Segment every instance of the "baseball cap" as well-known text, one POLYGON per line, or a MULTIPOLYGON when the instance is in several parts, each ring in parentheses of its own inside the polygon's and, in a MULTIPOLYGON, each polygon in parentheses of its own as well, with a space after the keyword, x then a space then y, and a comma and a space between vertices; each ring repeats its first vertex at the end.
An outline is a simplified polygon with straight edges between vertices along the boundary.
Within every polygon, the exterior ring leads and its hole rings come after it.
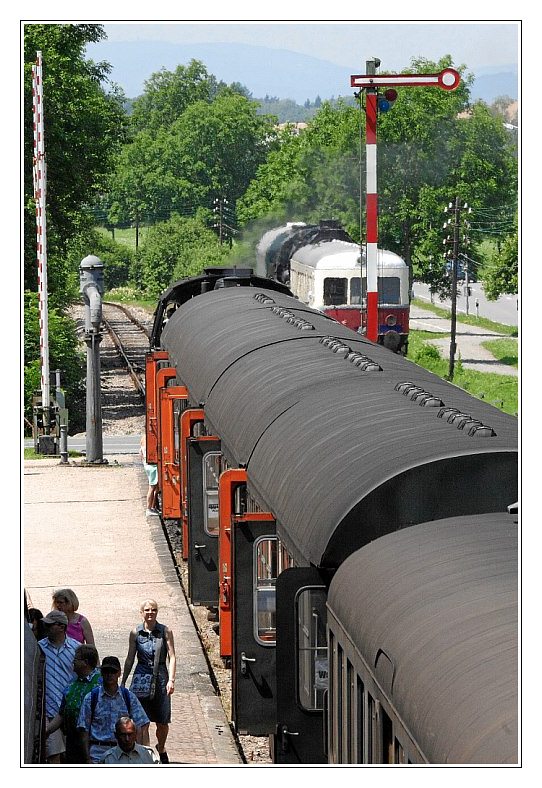
POLYGON ((112 669, 116 671, 120 671, 121 667, 120 662, 118 658, 114 656, 108 656, 103 658, 100 667, 101 669, 108 668, 112 669))
POLYGON ((67 628, 68 624, 68 619, 66 614, 62 611, 52 610, 41 620, 46 624, 53 624, 57 623, 64 624, 67 628))

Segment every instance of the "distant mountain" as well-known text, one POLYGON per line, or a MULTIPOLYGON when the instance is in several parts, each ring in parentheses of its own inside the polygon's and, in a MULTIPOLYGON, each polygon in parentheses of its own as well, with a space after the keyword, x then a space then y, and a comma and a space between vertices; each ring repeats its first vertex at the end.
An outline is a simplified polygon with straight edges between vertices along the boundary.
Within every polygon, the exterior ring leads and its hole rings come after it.
MULTIPOLYGON (((317 96, 323 99, 354 95, 350 83, 350 74, 363 73, 364 64, 361 60, 348 67, 342 67, 330 62, 290 51, 247 45, 220 43, 187 45, 150 41, 121 42, 105 41, 87 46, 87 56, 96 61, 108 61, 112 66, 111 79, 119 84, 129 98, 135 98, 143 92, 145 80, 162 68, 173 70, 180 64, 186 64, 192 59, 201 60, 215 77, 227 83, 238 82, 246 86, 255 98, 272 96, 282 99, 291 99, 300 104, 307 100, 314 101, 317 96)), ((491 103, 497 96, 508 94, 511 98, 518 98, 517 72, 511 67, 501 74, 492 74, 490 68, 476 75, 472 96, 491 103)))
POLYGON ((480 73, 475 75, 475 80, 471 88, 471 99, 475 100, 481 99, 491 104, 497 97, 504 96, 508 96, 513 99, 518 99, 518 74, 512 70, 499 73, 488 73, 484 74, 480 73))

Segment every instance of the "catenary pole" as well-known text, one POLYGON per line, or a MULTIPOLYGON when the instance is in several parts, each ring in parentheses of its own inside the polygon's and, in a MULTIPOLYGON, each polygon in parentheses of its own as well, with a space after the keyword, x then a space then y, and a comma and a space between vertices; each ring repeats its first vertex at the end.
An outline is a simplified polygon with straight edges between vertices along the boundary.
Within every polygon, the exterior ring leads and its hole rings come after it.
POLYGON ((47 243, 46 230, 46 173, 44 127, 43 80, 42 53, 38 50, 35 63, 32 67, 33 107, 34 155, 33 157, 34 195, 36 209, 36 235, 40 337, 41 385, 44 431, 48 435, 50 422, 49 336, 48 321, 47 243))

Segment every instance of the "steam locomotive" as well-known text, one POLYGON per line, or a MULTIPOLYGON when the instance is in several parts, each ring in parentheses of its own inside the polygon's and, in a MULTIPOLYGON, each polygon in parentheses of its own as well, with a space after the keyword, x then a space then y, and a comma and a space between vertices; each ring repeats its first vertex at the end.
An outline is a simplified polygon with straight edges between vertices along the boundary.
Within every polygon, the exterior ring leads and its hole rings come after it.
MULTIPOLYGON (((367 281, 365 252, 335 220, 327 220, 315 225, 291 223, 271 229, 263 235, 256 249, 256 270, 258 274, 287 284, 301 302, 321 311, 355 331, 366 332, 366 303, 367 281)), ((391 251, 380 249, 378 253, 378 342, 392 350, 406 355, 408 344, 410 297, 408 266, 402 258, 391 251)))

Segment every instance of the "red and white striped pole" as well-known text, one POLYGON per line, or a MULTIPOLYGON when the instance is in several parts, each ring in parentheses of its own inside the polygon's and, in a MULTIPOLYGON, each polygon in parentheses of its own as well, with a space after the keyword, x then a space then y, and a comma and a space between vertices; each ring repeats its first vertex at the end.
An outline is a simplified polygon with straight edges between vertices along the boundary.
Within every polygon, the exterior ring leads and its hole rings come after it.
POLYGON ((441 72, 432 74, 376 74, 376 68, 380 66, 380 60, 376 58, 366 62, 367 73, 363 75, 351 75, 351 87, 357 87, 366 91, 366 238, 367 252, 366 256, 367 266, 367 323, 366 336, 373 341, 378 340, 378 204, 377 181, 377 135, 378 87, 394 88, 401 86, 407 87, 428 86, 436 87, 446 91, 456 90, 460 82, 460 74, 454 68, 445 68, 441 72))
POLYGON ((48 417, 50 402, 49 357, 48 302, 46 227, 46 171, 44 134, 42 53, 38 51, 35 64, 32 68, 34 148, 33 168, 34 180, 34 195, 36 207, 36 240, 37 252, 40 341, 41 380, 42 405, 44 412, 44 426, 48 427, 49 421, 48 417))
MULTIPOLYGON (((372 341, 376 342, 378 337, 378 277, 377 273, 378 259, 378 203, 377 180, 377 108, 378 94, 376 88, 367 88, 366 93, 366 240, 367 306, 366 337, 372 341)), ((375 73, 375 61, 367 61, 367 73, 375 73)))

